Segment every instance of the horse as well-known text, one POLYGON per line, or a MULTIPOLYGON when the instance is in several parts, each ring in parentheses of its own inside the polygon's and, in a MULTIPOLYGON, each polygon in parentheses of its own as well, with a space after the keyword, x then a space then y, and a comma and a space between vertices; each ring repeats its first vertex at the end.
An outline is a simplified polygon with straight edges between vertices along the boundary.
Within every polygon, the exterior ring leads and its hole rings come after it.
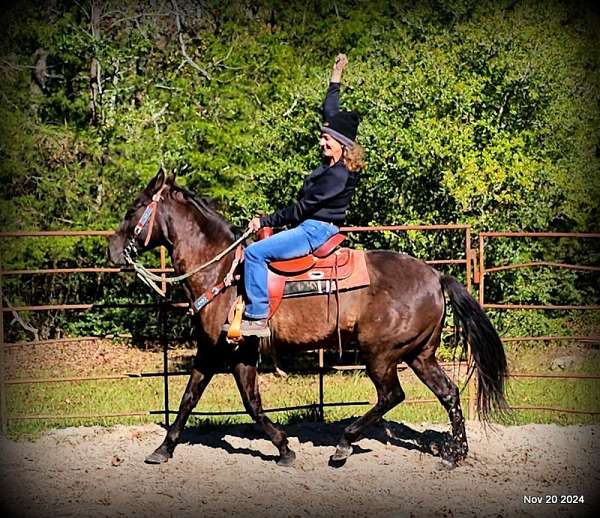
MULTIPOLYGON (((369 286, 338 292, 336 309, 333 298, 324 294, 284 299, 270 321, 272 347, 280 353, 338 347, 338 329, 335 322, 323 316, 339 310, 338 322, 342 343, 357 343, 365 360, 366 373, 376 388, 377 401, 371 409, 344 429, 330 462, 342 465, 353 451, 352 445, 371 426, 379 422, 383 415, 406 399, 397 374, 397 365, 404 361, 435 395, 450 417, 451 433, 440 447, 439 455, 448 466, 454 467, 467 456, 468 446, 458 387, 445 373, 436 358, 446 314, 446 294, 453 309, 462 347, 470 349, 473 360, 470 372, 476 373, 478 416, 488 422, 492 412, 501 412, 507 408, 505 397, 506 357, 500 338, 487 316, 461 283, 454 278, 443 274, 424 262, 406 254, 382 250, 370 250, 365 255, 370 281, 369 286)), ((128 253, 145 251, 161 245, 168 249, 176 274, 190 273, 235 242, 234 229, 217 211, 210 199, 198 196, 176 183, 175 175, 166 175, 161 169, 130 206, 120 227, 109 239, 109 258, 115 265, 125 265, 128 253)), ((160 446, 145 459, 146 463, 161 464, 171 458, 190 414, 223 361, 230 367, 247 412, 266 434, 279 451, 278 465, 291 466, 297 455, 290 449, 285 431, 269 419, 263 410, 257 376, 259 342, 248 337, 238 346, 229 343, 221 329, 237 296, 236 286, 228 286, 193 317, 198 344, 191 373, 180 403, 177 415, 160 446)), ((224 278, 233 266, 234 254, 228 252, 220 260, 186 278, 183 288, 192 302, 224 278)))

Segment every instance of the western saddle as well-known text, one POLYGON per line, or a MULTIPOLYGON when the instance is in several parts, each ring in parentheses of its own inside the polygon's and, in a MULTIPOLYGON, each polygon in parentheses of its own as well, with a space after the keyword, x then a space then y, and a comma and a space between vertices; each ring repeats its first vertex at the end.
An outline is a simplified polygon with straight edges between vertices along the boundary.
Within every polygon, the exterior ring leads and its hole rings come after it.
MULTIPOLYGON (((286 293, 286 286, 294 283, 299 284, 303 281, 308 284, 318 285, 317 289, 299 294, 304 296, 335 293, 337 298, 338 291, 367 286, 370 284, 364 251, 353 250, 348 248, 339 248, 342 242, 346 239, 345 235, 338 233, 333 236, 313 253, 297 258, 271 262, 268 266, 269 319, 274 315, 286 293)), ((230 310, 228 320, 231 324, 226 337, 235 343, 241 339, 240 326, 243 310, 243 297, 239 296, 230 310)), ((258 232, 258 239, 263 239, 272 235, 272 229, 264 227, 258 232)), ((339 334, 339 304, 338 307, 338 321, 336 325, 339 334)))
POLYGON ((369 278, 363 251, 358 251, 347 248, 338 248, 347 237, 338 232, 320 247, 311 254, 298 258, 280 261, 274 261, 269 264, 268 286, 270 311, 269 318, 276 312, 284 295, 286 283, 301 281, 325 281, 325 293, 369 285, 369 278))

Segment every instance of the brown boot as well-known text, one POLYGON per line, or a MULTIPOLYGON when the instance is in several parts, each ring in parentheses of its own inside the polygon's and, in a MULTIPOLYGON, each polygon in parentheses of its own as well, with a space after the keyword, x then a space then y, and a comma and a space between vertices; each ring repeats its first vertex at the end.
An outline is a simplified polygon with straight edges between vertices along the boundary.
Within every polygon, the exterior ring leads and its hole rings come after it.
POLYGON ((242 336, 247 336, 270 337, 270 330, 268 326, 268 319, 248 320, 244 318, 241 324, 241 330, 242 336))

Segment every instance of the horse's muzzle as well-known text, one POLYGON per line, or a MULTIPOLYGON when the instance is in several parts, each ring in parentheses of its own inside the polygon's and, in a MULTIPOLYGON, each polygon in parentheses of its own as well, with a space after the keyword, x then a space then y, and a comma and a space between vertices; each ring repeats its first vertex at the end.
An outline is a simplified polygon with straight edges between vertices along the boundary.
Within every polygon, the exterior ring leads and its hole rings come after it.
POLYGON ((107 250, 107 256, 109 261, 116 266, 125 266, 127 263, 125 258, 124 253, 123 239, 117 234, 115 234, 109 238, 109 242, 107 250))

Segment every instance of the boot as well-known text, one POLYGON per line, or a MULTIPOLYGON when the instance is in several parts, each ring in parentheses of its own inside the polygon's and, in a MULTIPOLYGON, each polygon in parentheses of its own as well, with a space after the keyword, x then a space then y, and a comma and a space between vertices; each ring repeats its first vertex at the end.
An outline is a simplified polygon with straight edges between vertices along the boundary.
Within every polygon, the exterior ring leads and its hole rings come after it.
POLYGON ((248 320, 244 318, 241 324, 241 328, 242 336, 247 336, 270 337, 270 330, 268 326, 268 319, 248 320))
MULTIPOLYGON (((247 336, 270 337, 270 331, 267 319, 251 320, 243 319, 240 327, 242 336, 247 336)), ((225 323, 222 327, 222 332, 228 332, 230 328, 230 323, 225 323)))

